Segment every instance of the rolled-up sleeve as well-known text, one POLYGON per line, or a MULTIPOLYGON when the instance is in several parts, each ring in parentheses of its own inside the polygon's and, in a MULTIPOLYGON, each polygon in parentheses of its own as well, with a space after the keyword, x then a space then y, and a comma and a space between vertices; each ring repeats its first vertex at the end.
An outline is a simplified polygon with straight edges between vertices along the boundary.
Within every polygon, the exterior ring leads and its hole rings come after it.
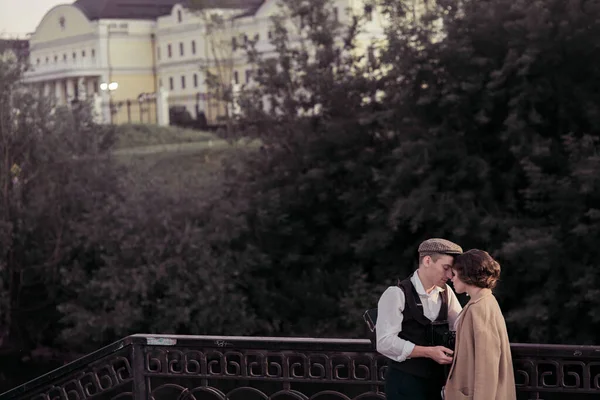
POLYGON ((398 287, 389 287, 382 295, 378 303, 378 313, 376 325, 377 347, 377 351, 381 354, 397 362, 401 362, 407 359, 416 345, 397 336, 402 330, 403 312, 405 305, 405 299, 404 292, 398 287))

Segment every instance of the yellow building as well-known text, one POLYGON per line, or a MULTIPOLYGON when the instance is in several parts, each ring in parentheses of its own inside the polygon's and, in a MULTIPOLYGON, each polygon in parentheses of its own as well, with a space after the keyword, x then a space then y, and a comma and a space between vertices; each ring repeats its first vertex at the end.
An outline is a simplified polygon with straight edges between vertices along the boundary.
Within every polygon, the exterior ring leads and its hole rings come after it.
MULTIPOLYGON (((231 110, 224 100, 225 96, 217 91, 214 87, 228 87, 234 79, 234 71, 236 63, 236 47, 232 39, 239 34, 239 16, 252 15, 264 4, 271 0, 190 0, 199 7, 192 12, 182 4, 175 5, 169 14, 158 17, 156 26, 157 48, 157 64, 158 86, 169 91, 169 106, 185 110, 193 118, 198 118, 202 114, 209 123, 216 123, 231 110)), ((237 52, 238 56, 243 52, 237 52)))
MULTIPOLYGON (((238 91, 252 80, 252 68, 241 45, 252 39, 261 53, 268 54, 275 51, 270 43, 272 26, 270 18, 279 13, 278 0, 77 0, 73 4, 57 5, 45 15, 30 39, 30 70, 26 72, 25 81, 39 86, 48 95, 55 96, 58 104, 68 104, 74 100, 92 98, 100 121, 109 123, 138 122, 169 124, 169 109, 185 110, 193 119, 204 115, 210 124, 218 122, 221 117, 234 112, 236 108, 222 101, 222 93, 215 93, 208 81, 213 75, 221 86, 238 91), (185 7, 191 3, 204 5, 199 11, 190 11, 185 7)), ((360 39, 366 49, 373 38, 383 35, 381 18, 362 0, 333 0, 334 13, 343 25, 355 14, 368 13, 368 23, 360 39)))
POLYGON ((45 15, 30 39, 30 70, 26 72, 25 81, 42 87, 46 94, 53 94, 59 104, 67 104, 71 101, 93 97, 101 121, 119 123, 130 121, 157 123, 160 112, 152 102, 139 102, 140 95, 157 92, 154 60, 155 38, 155 21, 158 16, 170 12, 175 0, 79 0, 74 3, 56 6, 45 15))
MULTIPOLYGON (((246 53, 234 44, 239 44, 254 39, 257 51, 265 57, 275 56, 275 47, 270 43, 273 31, 272 17, 281 14, 280 2, 276 0, 266 0, 253 10, 235 18, 233 23, 232 38, 234 51, 232 57, 233 73, 232 84, 235 94, 252 82, 253 66, 248 63, 246 53)), ((331 8, 332 16, 343 26, 350 26, 355 16, 364 17, 364 23, 356 39, 356 51, 361 54, 366 54, 372 46, 380 42, 385 35, 384 30, 384 19, 382 15, 372 4, 370 0, 331 0, 331 8)), ((287 19, 285 23, 287 28, 291 46, 299 45, 304 36, 305 31, 300 20, 287 19)), ((339 37, 339 41, 342 48, 343 37, 339 37)), ((268 99, 264 98, 263 104, 268 105, 268 99)))

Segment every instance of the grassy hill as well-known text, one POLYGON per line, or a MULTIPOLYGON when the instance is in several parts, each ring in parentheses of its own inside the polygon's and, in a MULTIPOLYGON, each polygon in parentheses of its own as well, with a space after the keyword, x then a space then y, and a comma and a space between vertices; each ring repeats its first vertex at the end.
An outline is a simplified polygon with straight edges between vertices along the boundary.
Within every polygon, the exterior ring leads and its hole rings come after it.
POLYGON ((125 124, 117 126, 117 138, 116 149, 121 150, 143 147, 178 144, 197 143, 218 140, 215 135, 209 132, 198 131, 171 126, 163 126, 140 124, 125 124))
POLYGON ((116 158, 128 171, 132 187, 141 191, 156 190, 164 191, 176 197, 184 191, 188 193, 192 190, 202 191, 208 189, 212 191, 218 190, 221 181, 225 163, 236 161, 241 153, 254 150, 257 146, 248 142, 229 143, 208 132, 195 131, 171 126, 164 127, 151 125, 119 125, 117 129, 117 140, 114 154, 116 158))

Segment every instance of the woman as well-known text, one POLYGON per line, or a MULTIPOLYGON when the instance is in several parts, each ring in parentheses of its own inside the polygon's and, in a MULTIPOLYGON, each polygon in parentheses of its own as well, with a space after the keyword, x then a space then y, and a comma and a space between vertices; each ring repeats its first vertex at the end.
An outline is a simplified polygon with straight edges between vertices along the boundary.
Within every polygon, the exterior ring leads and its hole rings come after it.
POLYGON ((500 276, 500 265, 485 251, 473 249, 455 257, 452 280, 456 293, 467 293, 470 299, 458 318, 456 324, 457 336, 453 362, 444 390, 445 400, 516 400, 516 392, 512 359, 506 325, 499 306, 492 292, 500 276))

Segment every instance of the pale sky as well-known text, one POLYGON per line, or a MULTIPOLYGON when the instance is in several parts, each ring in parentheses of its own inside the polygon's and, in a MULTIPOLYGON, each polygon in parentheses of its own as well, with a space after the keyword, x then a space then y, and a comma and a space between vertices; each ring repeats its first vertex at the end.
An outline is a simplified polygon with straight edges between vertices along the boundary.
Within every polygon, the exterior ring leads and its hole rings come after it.
POLYGON ((72 0, 0 0, 0 37, 11 37, 16 36, 23 37, 28 33, 33 33, 38 24, 46 13, 53 7, 59 4, 69 4, 75 2, 72 0))

